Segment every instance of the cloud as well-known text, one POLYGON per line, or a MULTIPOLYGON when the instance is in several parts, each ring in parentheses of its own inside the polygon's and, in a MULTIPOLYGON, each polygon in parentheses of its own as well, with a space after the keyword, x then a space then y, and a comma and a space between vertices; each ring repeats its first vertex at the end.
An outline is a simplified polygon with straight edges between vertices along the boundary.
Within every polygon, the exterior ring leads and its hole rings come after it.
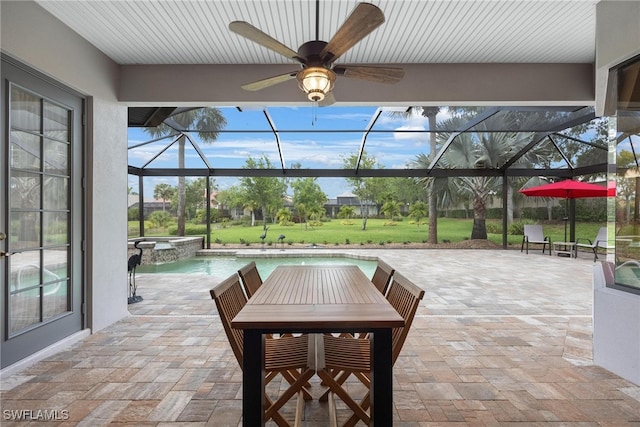
POLYGON ((412 125, 405 125, 397 128, 393 135, 394 140, 409 140, 423 143, 429 139, 429 135, 425 132, 425 128, 420 126, 412 125))

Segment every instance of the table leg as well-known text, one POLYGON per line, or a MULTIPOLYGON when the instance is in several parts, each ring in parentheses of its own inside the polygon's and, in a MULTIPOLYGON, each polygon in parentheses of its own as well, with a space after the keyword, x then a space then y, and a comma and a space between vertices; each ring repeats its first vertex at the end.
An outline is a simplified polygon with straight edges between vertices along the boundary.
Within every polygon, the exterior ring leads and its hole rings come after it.
POLYGON ((392 374, 393 370, 392 355, 392 331, 390 327, 385 329, 376 329, 372 335, 372 369, 370 397, 372 403, 370 411, 371 417, 371 425, 384 426, 393 426, 393 394, 392 389, 393 385, 392 374))
POLYGON ((243 353, 243 427, 265 426, 265 420, 263 419, 264 411, 265 374, 264 367, 264 335, 260 332, 253 330, 244 330, 243 353))

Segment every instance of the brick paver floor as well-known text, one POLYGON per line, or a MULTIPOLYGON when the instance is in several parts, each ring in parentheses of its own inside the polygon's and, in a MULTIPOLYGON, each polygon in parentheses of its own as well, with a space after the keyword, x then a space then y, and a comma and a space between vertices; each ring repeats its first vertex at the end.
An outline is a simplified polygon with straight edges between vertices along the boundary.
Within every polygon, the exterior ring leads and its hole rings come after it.
MULTIPOLYGON (((592 364, 592 260, 572 259, 515 251, 473 250, 394 250, 339 251, 382 258, 427 291, 394 371, 394 410, 395 426, 640 426, 640 387, 592 364)), ((1 395, 2 425, 66 425, 89 426, 116 425, 149 426, 238 426, 241 421, 241 371, 233 355, 208 292, 223 277, 167 274, 163 275, 138 275, 138 292, 146 300, 129 306, 131 315, 59 353, 3 379, 1 395), (51 423, 10 421, 17 414, 36 416, 56 415, 60 420, 51 423)), ((305 426, 328 426, 328 407, 315 399, 305 405, 305 426)), ((349 391, 356 396, 365 392, 356 380, 348 382, 349 391)), ((347 419, 350 411, 338 401, 340 422, 347 419)), ((315 378, 310 391, 317 397, 324 389, 315 378)), ((266 256, 265 251, 244 250, 244 256, 266 256)), ((284 416, 292 418, 293 401, 285 407, 284 416)), ((284 385, 277 381, 269 385, 270 392, 284 385)))

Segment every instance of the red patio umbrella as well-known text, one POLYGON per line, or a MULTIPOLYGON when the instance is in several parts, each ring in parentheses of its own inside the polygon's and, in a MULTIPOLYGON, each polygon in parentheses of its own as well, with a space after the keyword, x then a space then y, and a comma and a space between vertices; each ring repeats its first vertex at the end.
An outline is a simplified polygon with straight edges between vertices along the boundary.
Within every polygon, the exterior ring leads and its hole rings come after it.
POLYGON ((607 187, 599 185, 569 179, 561 181, 520 190, 520 192, 528 196, 550 197, 571 199, 572 198, 606 197, 609 193, 607 187))
MULTIPOLYGON (((604 186, 569 179, 561 181, 523 189, 519 190, 519 192, 528 196, 546 197, 571 199, 615 196, 615 188, 608 189, 604 186)), ((567 218, 565 218, 565 242, 566 240, 566 222, 567 218)))

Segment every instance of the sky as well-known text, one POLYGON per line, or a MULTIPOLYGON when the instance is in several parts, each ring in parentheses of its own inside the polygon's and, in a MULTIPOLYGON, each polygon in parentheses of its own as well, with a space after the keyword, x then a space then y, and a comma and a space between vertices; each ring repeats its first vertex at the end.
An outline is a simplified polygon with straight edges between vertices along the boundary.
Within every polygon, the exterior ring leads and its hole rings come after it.
MULTIPOLYGON (((376 107, 269 107, 267 111, 274 126, 278 131, 285 165, 287 169, 298 162, 302 168, 343 169, 343 158, 358 154, 364 138, 366 152, 375 158, 386 169, 402 169, 420 153, 428 154, 429 144, 428 124, 426 119, 419 114, 406 118, 392 115, 389 108, 380 110, 376 107), (364 133, 370 127, 370 133, 364 133)), ((189 134, 213 168, 243 168, 248 157, 256 158, 266 155, 276 168, 280 168, 281 163, 277 148, 277 142, 262 108, 238 110, 234 107, 218 107, 223 113, 227 121, 225 129, 214 142, 206 144, 194 133, 189 134)), ((166 139, 148 144, 140 145, 153 139, 143 128, 129 128, 129 166, 154 168, 177 168, 177 143, 167 148, 173 140, 166 139)), ((352 191, 345 180, 337 178, 319 178, 318 181, 329 198, 352 191)), ((160 183, 177 184, 177 178, 161 177, 145 178, 145 197, 152 198, 154 187, 160 183)), ((205 168, 205 164, 191 144, 187 143, 186 168, 205 168)), ((232 177, 216 177, 215 182, 221 191, 237 183, 237 179, 232 177)), ((138 177, 129 176, 129 185, 134 192, 138 192, 138 177)), ((402 111, 406 108, 394 109, 402 111)))
MULTIPOLYGON (((383 169, 404 169, 421 154, 428 155, 430 134, 427 119, 418 112, 410 116, 396 113, 406 111, 406 107, 383 108, 371 107, 314 107, 309 102, 309 106, 254 108, 218 107, 228 123, 211 143, 201 141, 197 133, 188 133, 190 141, 186 145, 186 167, 206 169, 243 168, 249 156, 257 159, 266 156, 276 169, 291 168, 298 163, 302 169, 342 169, 346 158, 358 155, 363 144, 367 155, 374 158, 383 169), (278 149, 278 143, 281 149, 283 166, 278 149)), ((156 140, 142 128, 129 128, 129 165, 141 168, 177 168, 178 147, 174 137, 156 140)), ((338 178, 318 178, 318 182, 329 199, 353 191, 345 179, 338 178)), ((152 199, 155 186, 161 183, 177 186, 177 177, 149 177, 144 180, 145 198, 152 199)), ((539 142, 540 147, 555 145, 563 150, 572 143, 572 139, 555 135, 553 141, 545 138, 539 142)), ((237 184, 236 177, 215 177, 215 183, 220 191, 237 184)), ((523 131, 513 142, 515 148, 526 144, 532 132, 523 131)), ((449 109, 441 108, 435 120, 440 124, 452 116, 449 109)), ((566 112, 558 110, 557 120, 584 113, 567 108, 566 112)), ((552 161, 551 168, 568 168, 565 158, 557 156, 552 161)), ((129 176, 129 185, 133 192, 138 192, 138 177, 129 176)), ((588 129, 581 139, 592 140, 598 136, 588 129)), ((526 108, 518 114, 532 114, 532 119, 540 113, 526 108)), ((569 154, 573 163, 578 162, 574 155, 569 154)), ((548 167, 545 161, 537 167, 548 167)), ((480 109, 475 109, 476 114, 482 114, 480 109)), ((619 144, 619 149, 629 144, 619 144)))

